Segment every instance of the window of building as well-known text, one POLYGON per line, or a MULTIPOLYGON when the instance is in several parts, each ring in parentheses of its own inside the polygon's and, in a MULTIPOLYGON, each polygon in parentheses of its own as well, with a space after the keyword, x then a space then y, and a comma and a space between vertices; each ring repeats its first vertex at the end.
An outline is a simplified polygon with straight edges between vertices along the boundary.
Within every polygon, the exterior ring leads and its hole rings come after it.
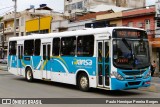
POLYGON ((143 28, 143 23, 141 22, 137 22, 137 27, 142 28, 143 28))
POLYGON ((21 32, 21 36, 24 36, 24 32, 21 32))
POLYGON ((74 4, 76 3, 72 4, 72 10, 75 10, 76 8, 76 4, 74 4))
POLYGON ((72 0, 67 0, 68 2, 72 2, 72 0))
POLYGON ((65 11, 68 11, 69 10, 69 6, 67 4, 65 7, 65 11))
POLYGON ((61 55, 64 56, 74 56, 75 55, 76 43, 76 37, 65 37, 61 39, 61 55))
POLYGON ((46 30, 41 30, 40 33, 43 34, 49 33, 49 29, 44 29, 46 30))
POLYGON ((83 7, 83 2, 78 2, 77 5, 77 9, 82 9, 83 7))
POLYGON ((160 20, 157 20, 157 27, 160 27, 160 20))
MULTIPOLYGON (((44 34, 49 33, 49 29, 44 29, 46 30, 40 30, 40 34, 44 34)), ((39 31, 34 31, 30 32, 27 32, 26 35, 37 34, 39 34, 39 31)))
POLYGON ((19 25, 19 19, 16 19, 16 27, 20 26, 19 25))
POLYGON ((24 17, 21 17, 21 26, 24 26, 24 17))
POLYGON ((151 20, 147 19, 145 21, 145 30, 150 30, 150 21, 151 20))
POLYGON ((89 1, 90 0, 84 0, 84 5, 87 6, 89 1))
POLYGON ((110 27, 116 27, 118 25, 116 24, 110 24, 110 27))
POLYGON ((72 4, 68 5, 68 10, 72 10, 72 5, 70 5, 72 4))
POLYGON ((89 56, 93 56, 94 50, 94 36, 93 35, 89 35, 87 36, 79 36, 77 40, 77 56, 82 56, 86 57, 89 56))
POLYGON ((133 27, 133 22, 129 22, 128 25, 128 27, 133 27))
POLYGON ((17 42, 16 41, 12 41, 10 42, 9 43, 9 55, 16 55, 17 46, 17 42))
POLYGON ((60 48, 60 38, 54 38, 53 41, 53 50, 52 55, 55 56, 59 56, 60 48))
POLYGON ((24 43, 24 55, 27 56, 32 56, 34 53, 34 40, 25 40, 24 43))
POLYGON ((41 40, 40 39, 36 39, 35 41, 35 45, 34 54, 35 56, 39 56, 40 54, 41 44, 41 40))
POLYGON ((16 36, 19 36, 19 33, 16 33, 16 36))

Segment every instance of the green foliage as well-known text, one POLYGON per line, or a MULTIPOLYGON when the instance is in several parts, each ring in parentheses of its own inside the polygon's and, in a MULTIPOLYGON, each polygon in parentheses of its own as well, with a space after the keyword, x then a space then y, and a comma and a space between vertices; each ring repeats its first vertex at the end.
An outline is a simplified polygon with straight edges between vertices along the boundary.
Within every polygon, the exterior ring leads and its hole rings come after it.
POLYGON ((0 17, 0 22, 3 18, 4 17, 0 17))

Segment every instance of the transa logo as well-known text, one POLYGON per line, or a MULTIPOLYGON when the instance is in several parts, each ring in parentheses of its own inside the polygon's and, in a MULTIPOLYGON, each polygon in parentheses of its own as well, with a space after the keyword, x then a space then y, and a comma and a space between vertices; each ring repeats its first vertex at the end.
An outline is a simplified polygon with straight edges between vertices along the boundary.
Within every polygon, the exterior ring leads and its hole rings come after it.
POLYGON ((72 62, 72 65, 87 66, 92 66, 92 60, 88 59, 84 60, 80 59, 76 60, 78 59, 74 59, 72 62))

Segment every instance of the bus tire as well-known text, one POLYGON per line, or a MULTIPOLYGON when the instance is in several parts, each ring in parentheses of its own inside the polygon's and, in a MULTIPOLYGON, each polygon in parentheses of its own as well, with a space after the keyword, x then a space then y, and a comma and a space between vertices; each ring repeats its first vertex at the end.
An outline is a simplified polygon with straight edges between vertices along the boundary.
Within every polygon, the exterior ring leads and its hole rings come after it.
POLYGON ((80 90, 85 92, 89 91, 89 80, 87 74, 83 73, 79 75, 78 80, 78 86, 80 90))
POLYGON ((27 81, 32 82, 34 80, 32 70, 29 68, 27 68, 26 71, 26 75, 25 76, 27 81))

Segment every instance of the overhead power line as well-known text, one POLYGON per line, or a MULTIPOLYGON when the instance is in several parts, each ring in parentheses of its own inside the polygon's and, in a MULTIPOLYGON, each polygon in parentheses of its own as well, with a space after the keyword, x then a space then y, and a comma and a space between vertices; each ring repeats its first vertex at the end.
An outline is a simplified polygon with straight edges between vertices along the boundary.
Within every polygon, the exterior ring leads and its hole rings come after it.
POLYGON ((0 8, 0 10, 4 10, 5 9, 13 7, 12 8, 15 6, 10 6, 8 7, 0 8))
POLYGON ((8 10, 0 14, 0 15, 4 15, 4 14, 9 12, 15 8, 12 8, 8 10))

